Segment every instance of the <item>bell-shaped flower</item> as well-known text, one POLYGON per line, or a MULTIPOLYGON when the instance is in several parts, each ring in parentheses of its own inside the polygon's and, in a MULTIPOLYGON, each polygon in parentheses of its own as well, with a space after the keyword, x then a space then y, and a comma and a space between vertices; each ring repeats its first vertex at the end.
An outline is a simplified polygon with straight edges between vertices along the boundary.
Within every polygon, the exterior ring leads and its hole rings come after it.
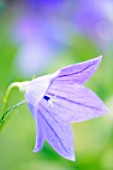
POLYGON ((90 90, 83 86, 85 82, 87 82, 95 72, 99 65, 102 57, 100 57, 81 63, 72 65, 68 67, 62 69, 52 74, 40 77, 35 79, 28 83, 25 89, 25 98, 34 119, 36 123, 36 142, 34 152, 38 152, 42 149, 44 141, 45 140, 63 157, 71 160, 75 160, 73 141, 72 131, 70 123, 73 122, 79 122, 87 120, 98 117, 108 112, 107 108, 104 104, 97 96, 97 95, 90 90))

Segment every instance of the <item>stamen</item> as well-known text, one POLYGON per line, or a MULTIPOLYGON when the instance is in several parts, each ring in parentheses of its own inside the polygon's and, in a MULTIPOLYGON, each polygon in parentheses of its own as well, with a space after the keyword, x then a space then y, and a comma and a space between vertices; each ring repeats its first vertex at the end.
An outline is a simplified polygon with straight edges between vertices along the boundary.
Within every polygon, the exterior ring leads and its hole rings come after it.
POLYGON ((48 102, 47 106, 49 106, 53 107, 53 102, 51 98, 52 97, 46 96, 42 97, 48 102))
POLYGON ((43 98, 48 101, 49 99, 50 101, 50 97, 46 96, 43 97, 43 98))
POLYGON ((47 96, 42 97, 47 101, 48 101, 48 106, 54 107, 53 106, 55 105, 53 103, 57 101, 56 99, 56 95, 51 97, 47 96))

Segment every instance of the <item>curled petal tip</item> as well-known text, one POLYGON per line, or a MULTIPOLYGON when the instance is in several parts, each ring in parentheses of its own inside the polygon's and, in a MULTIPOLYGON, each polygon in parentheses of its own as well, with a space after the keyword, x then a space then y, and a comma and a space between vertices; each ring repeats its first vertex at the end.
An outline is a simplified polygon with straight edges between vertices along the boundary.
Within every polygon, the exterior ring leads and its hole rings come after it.
POLYGON ((37 150, 35 149, 33 149, 32 152, 37 152, 37 150))
POLYGON ((99 65, 102 59, 102 55, 101 55, 97 57, 89 60, 85 62, 94 61, 96 61, 99 65))
POLYGON ((108 113, 110 111, 108 107, 105 108, 105 113, 108 113))
POLYGON ((108 107, 103 103, 103 107, 102 108, 103 114, 106 114, 110 111, 108 107))
POLYGON ((75 162, 76 160, 74 153, 73 155, 69 156, 62 156, 61 154, 62 157, 71 161, 75 162))
POLYGON ((102 56, 101 54, 99 57, 96 58, 101 62, 102 58, 102 56))
POLYGON ((98 58, 102 59, 102 55, 101 55, 96 58, 98 58))
POLYGON ((74 162, 76 161, 75 156, 76 155, 73 156, 69 159, 74 162))
POLYGON ((76 161, 75 154, 73 152, 72 155, 69 155, 65 157, 65 156, 63 157, 71 161, 75 162, 76 161))
POLYGON ((39 152, 40 150, 40 149, 36 147, 31 151, 34 152, 39 152))
POLYGON ((42 147, 37 146, 39 147, 35 146, 35 148, 31 151, 35 152, 39 152, 42 148, 43 145, 40 146, 42 147))
POLYGON ((93 59, 90 59, 96 61, 100 64, 100 63, 102 59, 102 55, 99 56, 93 59))

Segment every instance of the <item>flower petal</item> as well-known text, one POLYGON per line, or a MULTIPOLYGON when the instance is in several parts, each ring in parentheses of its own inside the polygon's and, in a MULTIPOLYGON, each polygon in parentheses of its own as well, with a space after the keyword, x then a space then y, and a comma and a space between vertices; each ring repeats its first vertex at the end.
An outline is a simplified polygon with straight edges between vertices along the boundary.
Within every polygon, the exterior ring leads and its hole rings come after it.
POLYGON ((64 122, 58 115, 54 115, 52 112, 48 112, 48 111, 45 104, 45 100, 43 99, 40 103, 40 105, 38 109, 39 114, 41 118, 41 122, 43 126, 42 125, 43 133, 45 138, 48 142, 59 154, 65 158, 69 159, 74 161, 75 160, 74 151, 73 141, 72 134, 72 130, 70 124, 68 122, 64 122))
POLYGON ((44 143, 43 131, 42 130, 42 125, 40 121, 38 113, 36 112, 36 108, 33 107, 32 104, 28 103, 28 106, 35 120, 36 124, 36 140, 35 147, 33 151, 35 152, 39 152, 42 148, 44 143))
POLYGON ((36 105, 37 105, 44 95, 47 90, 49 86, 50 82, 49 78, 48 78, 44 76, 39 78, 38 78, 32 81, 31 82, 28 86, 25 93, 25 98, 28 104, 30 103, 30 107, 32 107, 33 105, 33 107, 31 110, 33 114, 33 112, 32 109, 36 107, 35 106, 36 105))
POLYGON ((54 83, 52 85, 47 92, 47 94, 45 95, 52 97, 56 96, 56 101, 53 101, 53 107, 48 107, 48 112, 52 112, 53 115, 58 115, 64 120, 70 122, 79 122, 87 120, 98 117, 108 112, 108 110, 104 104, 98 97, 97 95, 92 92, 92 91, 81 85, 77 84, 60 84, 56 86, 54 83))
POLYGON ((64 68, 60 70, 60 74, 59 74, 58 78, 56 78, 54 83, 58 84, 58 83, 62 84, 63 83, 74 83, 83 84, 88 81, 95 72, 97 69, 101 61, 101 57, 102 59, 101 55, 100 57, 84 62, 77 64, 72 65, 68 67, 64 68))
POLYGON ((33 151, 35 152, 39 152, 42 148, 44 143, 44 138, 42 129, 42 125, 39 118, 38 119, 38 115, 35 120, 36 122, 36 140, 35 147, 33 151))
POLYGON ((32 114, 33 112, 32 109, 34 108, 35 108, 35 105, 36 107, 45 94, 50 85, 59 74, 59 70, 51 74, 40 77, 35 79, 31 81, 31 83, 27 86, 25 94, 25 98, 28 104, 30 104, 30 107, 33 107, 31 110, 32 114))

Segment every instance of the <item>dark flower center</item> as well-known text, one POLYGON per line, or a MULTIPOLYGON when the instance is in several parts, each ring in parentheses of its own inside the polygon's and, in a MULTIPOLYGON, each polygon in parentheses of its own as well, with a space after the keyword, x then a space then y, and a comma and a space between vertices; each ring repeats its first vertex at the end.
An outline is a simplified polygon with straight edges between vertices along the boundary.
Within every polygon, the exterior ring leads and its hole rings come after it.
POLYGON ((43 98, 48 101, 49 99, 50 101, 50 97, 46 96, 43 97, 43 98))

